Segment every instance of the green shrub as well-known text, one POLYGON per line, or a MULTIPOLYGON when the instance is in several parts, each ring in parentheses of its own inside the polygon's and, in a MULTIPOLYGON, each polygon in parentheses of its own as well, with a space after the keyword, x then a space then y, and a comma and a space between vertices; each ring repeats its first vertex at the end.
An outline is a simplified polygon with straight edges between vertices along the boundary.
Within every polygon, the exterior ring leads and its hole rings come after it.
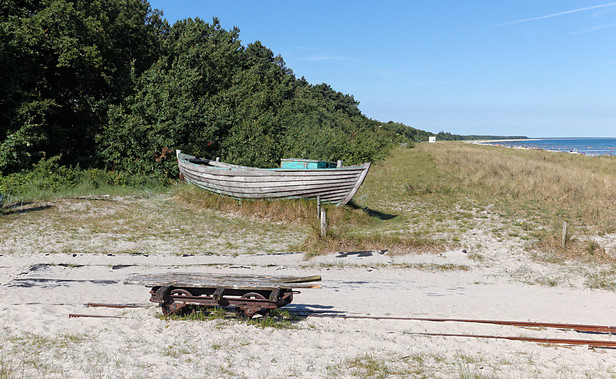
POLYGON ((0 177, 0 194, 4 200, 29 200, 72 195, 89 194, 93 192, 107 191, 116 192, 124 188, 135 187, 147 188, 167 186, 173 182, 169 179, 164 178, 159 175, 133 175, 120 171, 93 169, 84 170, 79 167, 64 166, 59 164, 61 156, 57 156, 47 159, 42 159, 28 171, 15 173, 0 177))

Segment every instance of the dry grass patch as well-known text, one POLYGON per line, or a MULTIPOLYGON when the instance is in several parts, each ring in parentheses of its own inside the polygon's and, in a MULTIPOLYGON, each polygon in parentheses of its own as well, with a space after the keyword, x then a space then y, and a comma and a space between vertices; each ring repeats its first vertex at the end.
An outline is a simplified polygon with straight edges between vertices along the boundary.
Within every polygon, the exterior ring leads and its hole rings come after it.
POLYGON ((510 149, 454 142, 445 142, 436 144, 420 144, 414 149, 397 148, 391 157, 375 166, 356 198, 362 203, 374 204, 393 213, 403 213, 408 221, 407 229, 426 239, 449 235, 454 244, 462 234, 497 224, 503 226, 490 231, 498 238, 512 238, 528 241, 531 247, 565 259, 605 262, 612 262, 613 258, 596 243, 588 242, 591 236, 616 232, 616 168, 616 157, 594 157, 542 151, 510 149), (555 241, 559 241, 564 219, 569 223, 569 233, 573 238, 564 250, 556 247, 555 241))
POLYGON ((419 236, 414 236, 407 233, 395 233, 388 230, 395 215, 390 215, 354 204, 343 206, 324 204, 327 214, 328 231, 326 236, 321 236, 320 224, 317 218, 316 201, 303 199, 279 200, 240 200, 210 193, 188 184, 178 187, 173 197, 181 203, 200 209, 208 209, 249 219, 265 219, 273 222, 290 223, 305 231, 305 239, 297 244, 297 249, 308 252, 309 256, 324 253, 343 251, 377 250, 386 249, 395 254, 401 254, 420 251, 425 252, 444 251, 444 243, 419 236))
POLYGON ((116 197, 109 201, 94 201, 70 199, 63 199, 44 203, 45 207, 32 203, 35 210, 16 208, 14 213, 0 216, 0 252, 25 251, 75 253, 97 252, 102 253, 157 253, 163 251, 176 254, 231 253, 238 254, 289 251, 301 235, 301 231, 290 229, 287 225, 262 219, 235 217, 177 202, 166 193, 146 198, 116 197), (38 238, 26 237, 34 235, 38 238))
POLYGON ((326 236, 320 236, 320 231, 314 230, 312 234, 300 245, 301 250, 308 252, 309 256, 318 254, 322 252, 345 252, 364 251, 387 250, 390 255, 397 255, 413 253, 435 253, 445 251, 448 245, 444 241, 408 235, 388 234, 382 234, 361 235, 342 232, 338 230, 329 232, 326 236))
POLYGON ((577 261, 585 263, 616 263, 615 257, 611 255, 600 245, 594 240, 587 238, 568 238, 564 246, 561 238, 557 237, 553 234, 548 234, 543 239, 532 246, 532 248, 538 259, 551 263, 559 263, 564 260, 573 261, 577 261))
POLYGON ((4 357, 0 357, 0 379, 9 379, 16 378, 18 377, 13 368, 13 365, 7 361, 4 357))
MULTIPOLYGON (((306 224, 314 222, 317 217, 316 200, 296 199, 282 199, 278 200, 258 199, 237 199, 208 192, 190 184, 186 183, 177 187, 174 193, 174 197, 178 202, 200 208, 209 209, 244 217, 263 219, 276 222, 297 222, 306 224)), ((336 225, 340 225, 348 223, 357 224, 365 224, 369 223, 369 218, 363 211, 349 207, 340 207, 323 204, 326 209, 328 221, 336 225)))
POLYGON ((567 219, 573 226, 590 228, 597 232, 610 233, 616 230, 616 186, 616 159, 612 157, 593 157, 541 151, 507 149, 456 143, 446 143, 429 153, 435 155, 439 170, 450 171, 451 176, 446 188, 453 188, 456 193, 485 204, 496 204, 500 211, 507 215, 519 216, 526 221, 539 221, 546 225, 567 219))
POLYGON ((598 269, 598 270, 586 274, 585 284, 588 288, 595 289, 609 290, 612 291, 616 290, 616 265, 613 264, 607 267, 598 269))

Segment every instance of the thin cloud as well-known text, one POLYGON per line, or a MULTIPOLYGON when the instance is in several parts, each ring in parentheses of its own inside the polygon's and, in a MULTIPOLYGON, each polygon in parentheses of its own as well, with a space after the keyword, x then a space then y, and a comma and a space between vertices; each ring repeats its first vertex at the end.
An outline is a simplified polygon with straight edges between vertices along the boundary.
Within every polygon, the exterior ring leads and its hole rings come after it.
POLYGON ((597 30, 608 28, 615 26, 616 26, 615 22, 610 24, 608 24, 598 25, 594 27, 589 28, 577 31, 570 32, 570 34, 579 34, 583 33, 590 32, 597 30))
POLYGON ((581 8, 565 11, 554 13, 542 16, 517 20, 501 24, 498 26, 503 26, 516 24, 529 22, 541 20, 560 16, 569 14, 582 12, 595 9, 602 8, 611 7, 616 6, 616 2, 610 2, 612 3, 601 4, 593 6, 581 8))

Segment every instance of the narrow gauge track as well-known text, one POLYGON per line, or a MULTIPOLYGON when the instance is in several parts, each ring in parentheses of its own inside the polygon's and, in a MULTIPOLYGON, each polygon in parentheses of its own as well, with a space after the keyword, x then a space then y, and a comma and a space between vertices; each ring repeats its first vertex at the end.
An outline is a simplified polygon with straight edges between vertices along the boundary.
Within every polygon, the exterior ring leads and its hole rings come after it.
POLYGON ((453 337, 478 338, 491 339, 502 339, 518 341, 542 343, 547 344, 578 345, 586 345, 590 348, 616 348, 616 341, 600 340, 565 339, 561 338, 544 338, 524 337, 506 336, 484 335, 459 334, 447 333, 412 333, 418 335, 430 336, 453 337))
MULTIPOLYGON (((395 320, 410 321, 474 323, 522 327, 551 328, 571 330, 582 332, 598 333, 611 335, 616 333, 616 326, 539 322, 500 320, 441 318, 413 317, 378 316, 333 315, 322 312, 292 312, 295 316, 310 318, 352 319, 379 320, 395 320)), ((412 333, 418 335, 440 337, 499 339, 549 344, 572 345, 585 345, 591 348, 616 348, 616 341, 604 340, 573 339, 557 338, 545 338, 487 335, 444 333, 412 333)), ((130 308, 144 307, 147 305, 128 304, 87 303, 87 307, 130 308)), ((110 316, 94 315, 69 315, 69 317, 93 317, 110 318, 110 316)))
POLYGON ((569 329, 584 332, 589 332, 611 334, 616 334, 616 326, 559 323, 537 322, 497 320, 471 319, 443 318, 407 317, 383 316, 365 316, 343 315, 332 315, 313 313, 294 313, 300 317, 327 318, 356 319, 391 320, 421 321, 428 322, 447 322, 474 323, 526 327, 569 329))
MULTIPOLYGON (((358 319, 380 320, 418 321, 431 322, 447 322, 470 323, 488 324, 508 326, 527 327, 546 328, 567 329, 582 332, 587 332, 607 334, 616 334, 616 326, 612 326, 585 324, 557 323, 545 322, 520 321, 502 320, 472 319, 446 318, 410 317, 388 316, 367 316, 351 315, 327 314, 325 310, 321 312, 289 312, 299 317, 316 318, 358 319)), ((152 306, 148 304, 123 304, 101 303, 86 303, 87 307, 126 308, 139 308, 152 306)))
MULTIPOLYGON (((520 321, 492 320, 481 320, 449 318, 411 317, 379 316, 365 316, 331 315, 319 313, 298 312, 294 312, 295 316, 303 317, 345 319, 366 320, 400 320, 415 321, 438 322, 457 322, 500 325, 525 327, 529 327, 567 329, 584 332, 590 332, 608 334, 612 335, 616 327, 601 325, 571 324, 544 322, 520 321)), ((499 336, 487 334, 430 333, 412 333, 416 335, 436 337, 478 338, 491 339, 500 339, 514 341, 531 342, 556 345, 583 345, 589 348, 603 348, 612 349, 616 348, 616 341, 602 340, 591 340, 564 338, 543 338, 531 337, 499 336)), ((86 306, 91 307, 122 308, 143 308, 148 305, 130 304, 87 303, 86 306)), ((78 318, 82 317, 93 318, 124 318, 120 316, 92 315, 88 314, 69 314, 68 318, 78 318)))

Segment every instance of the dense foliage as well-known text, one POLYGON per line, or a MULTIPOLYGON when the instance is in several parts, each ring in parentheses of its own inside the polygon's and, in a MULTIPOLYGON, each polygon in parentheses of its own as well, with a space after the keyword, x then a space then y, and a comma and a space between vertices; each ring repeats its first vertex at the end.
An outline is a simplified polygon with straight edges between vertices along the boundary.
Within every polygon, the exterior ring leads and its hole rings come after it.
POLYGON ((111 106, 109 114, 110 118, 100 136, 101 154, 107 163, 123 170, 149 170, 173 172, 175 165, 173 150, 178 148, 199 156, 210 157, 221 156, 225 161, 254 166, 275 166, 282 156, 295 156, 329 160, 342 159, 350 163, 377 159, 391 141, 390 134, 379 131, 378 125, 361 114, 354 99, 350 96, 338 93, 326 85, 312 86, 302 79, 296 79, 282 59, 258 42, 243 46, 239 43, 239 33, 236 29, 229 31, 222 29, 216 19, 211 24, 198 20, 187 19, 176 23, 162 41, 164 54, 135 81, 135 92, 120 105, 111 106))
POLYGON ((296 78, 281 58, 257 41, 246 46, 240 42, 238 29, 224 30, 216 18, 210 23, 197 19, 180 20, 171 26, 144 0, 4 0, 0 5, 0 175, 30 170, 42 159, 55 157, 57 164, 169 176, 175 176, 174 150, 178 149, 204 157, 219 157, 228 162, 262 167, 275 166, 283 156, 344 161, 349 164, 379 159, 393 143, 427 140, 429 133, 391 122, 385 124, 369 119, 361 113, 354 97, 336 91, 326 84, 312 85, 303 78, 296 78))
POLYGON ((440 132, 435 135, 438 140, 484 140, 507 139, 528 139, 528 136, 505 136, 483 135, 457 135, 447 132, 440 132))
POLYGON ((110 105, 119 102, 132 91, 132 75, 138 75, 150 66, 159 53, 159 38, 165 24, 156 12, 152 12, 148 4, 139 0, 111 1, 107 0, 73 1, 54 0, 34 1, 3 0, 0 6, 0 172, 6 173, 28 168, 43 157, 61 155, 64 163, 97 164, 95 137, 107 120, 107 112, 110 105))

